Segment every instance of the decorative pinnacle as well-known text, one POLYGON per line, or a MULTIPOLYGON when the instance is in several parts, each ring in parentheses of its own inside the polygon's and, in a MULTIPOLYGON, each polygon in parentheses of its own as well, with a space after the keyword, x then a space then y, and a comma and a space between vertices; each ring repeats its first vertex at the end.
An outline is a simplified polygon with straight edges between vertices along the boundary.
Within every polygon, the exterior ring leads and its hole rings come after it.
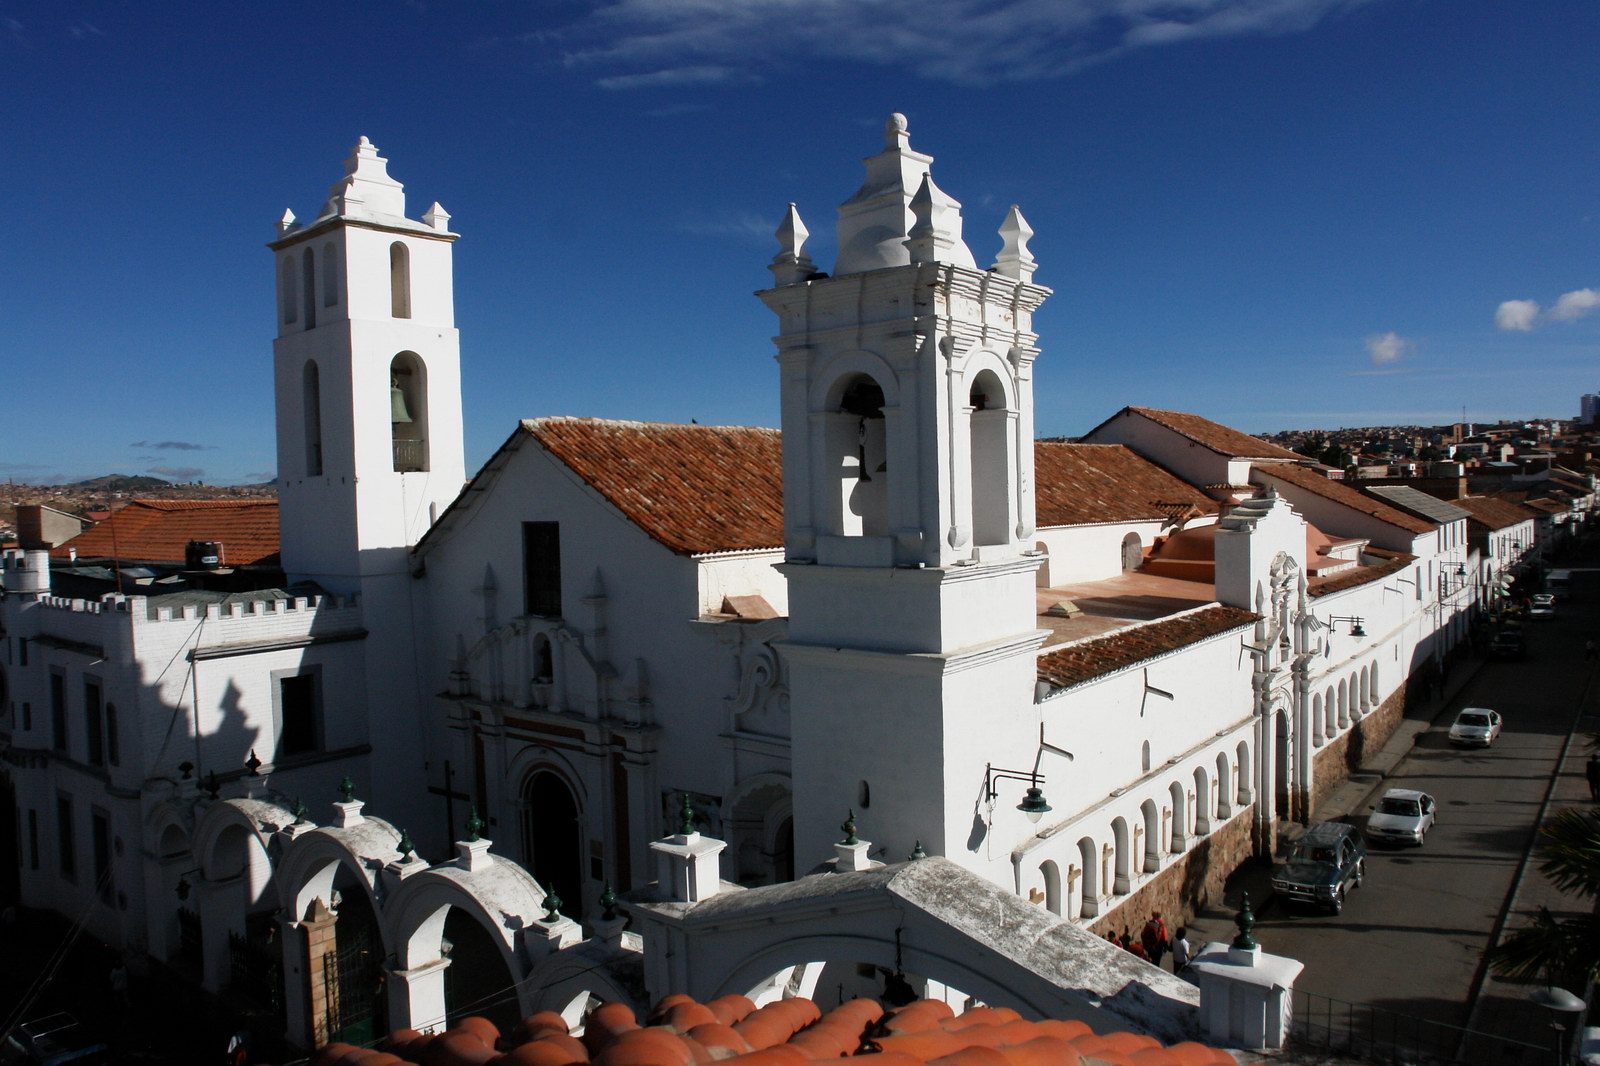
POLYGON ((355 787, 354 782, 348 774, 343 778, 338 787, 343 802, 348 803, 353 802, 355 787))
POLYGON ((857 835, 857 828, 854 817, 853 809, 849 809, 846 821, 839 826, 845 834, 845 839, 841 842, 845 845, 856 845, 861 843, 857 835))
POLYGON ((1239 935, 1231 942, 1231 946, 1243 950, 1255 950, 1260 946, 1251 934, 1255 921, 1247 891, 1242 896, 1240 911, 1236 918, 1235 923, 1239 930, 1239 935))
POLYGON ((481 839, 481 833, 485 827, 485 823, 478 813, 474 805, 470 810, 466 825, 467 842, 475 842, 481 839))
POLYGON ((921 843, 919 838, 915 843, 912 851, 909 857, 911 861, 919 861, 928 857, 928 854, 921 843))
POLYGON ((280 234, 285 233, 296 226, 296 217, 292 211, 287 208, 276 225, 280 234))
POLYGON ((194 764, 186 760, 178 764, 178 768, 181 772, 183 780, 189 780, 194 769, 194 764))
POLYGON ((220 791, 220 784, 218 781, 215 770, 208 771, 203 788, 208 792, 212 799, 216 799, 219 795, 220 791))
POLYGON ((408 863, 412 861, 415 848, 407 830, 402 829, 401 834, 396 846, 401 856, 402 863, 408 863))
POLYGON ((295 799, 290 812, 294 820, 294 824, 300 824, 305 821, 308 809, 301 799, 298 795, 295 799))
POLYGON ((602 919, 608 921, 614 920, 617 916, 616 909, 617 898, 611 883, 606 881, 598 901, 602 907, 602 919))
POLYGON ((682 804, 680 810, 680 821, 679 832, 683 835, 690 835, 696 833, 695 822, 695 813, 689 792, 682 792, 682 804))
POLYGON ((1027 245, 1034 233, 1016 205, 1012 205, 999 230, 1002 241, 1002 248, 995 265, 996 272, 1026 283, 1031 282, 1037 265, 1027 245))
POLYGON ((258 776, 258 772, 262 763, 257 756, 253 747, 243 765, 250 776, 258 776))
POLYGON ((565 903, 552 888, 543 901, 543 906, 545 910, 543 921, 549 924, 554 924, 561 919, 560 909, 565 903))

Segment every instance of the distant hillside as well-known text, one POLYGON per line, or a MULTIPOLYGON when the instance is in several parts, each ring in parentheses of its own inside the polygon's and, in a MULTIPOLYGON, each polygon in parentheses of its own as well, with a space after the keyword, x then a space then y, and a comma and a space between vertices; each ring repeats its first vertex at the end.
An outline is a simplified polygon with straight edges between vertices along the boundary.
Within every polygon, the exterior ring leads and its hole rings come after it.
POLYGON ((164 489, 172 487, 172 483, 156 477, 112 474, 67 485, 65 488, 94 492, 139 492, 164 489))

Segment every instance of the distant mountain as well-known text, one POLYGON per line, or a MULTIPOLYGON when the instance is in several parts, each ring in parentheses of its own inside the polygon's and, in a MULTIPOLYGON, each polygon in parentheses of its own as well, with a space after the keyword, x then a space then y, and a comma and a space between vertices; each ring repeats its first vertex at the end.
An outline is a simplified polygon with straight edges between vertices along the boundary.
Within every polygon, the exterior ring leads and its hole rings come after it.
POLYGON ((63 487, 85 491, 108 492, 137 492, 164 489, 172 487, 172 483, 156 477, 113 474, 71 484, 63 487))

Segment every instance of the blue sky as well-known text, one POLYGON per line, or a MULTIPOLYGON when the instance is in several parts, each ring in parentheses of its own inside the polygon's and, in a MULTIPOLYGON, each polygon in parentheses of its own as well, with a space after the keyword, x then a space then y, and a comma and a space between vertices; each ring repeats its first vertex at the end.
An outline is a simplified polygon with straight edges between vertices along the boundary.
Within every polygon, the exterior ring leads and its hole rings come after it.
POLYGON ((406 188, 414 217, 436 198, 453 214, 469 469, 481 464, 520 418, 549 414, 776 425, 775 322, 757 300, 786 202, 797 201, 821 269, 832 266, 834 208, 855 190, 889 111, 903 111, 942 188, 962 202, 968 242, 981 265, 992 261, 1005 208, 1017 202, 1034 228, 1039 281, 1057 291, 1038 316, 1037 432, 1079 434, 1127 403, 1192 410, 1249 431, 1398 422, 1573 415, 1581 392, 1600 391, 1600 88, 1600 4, 1582 0, 822 0, 673 0, 215 4, 0 1, 0 208, 8 218, 0 263, 0 336, 5 337, 0 477, 46 482, 122 471, 222 483, 269 478, 274 468, 271 367, 273 223, 286 206, 310 218, 359 135, 373 138, 406 188))

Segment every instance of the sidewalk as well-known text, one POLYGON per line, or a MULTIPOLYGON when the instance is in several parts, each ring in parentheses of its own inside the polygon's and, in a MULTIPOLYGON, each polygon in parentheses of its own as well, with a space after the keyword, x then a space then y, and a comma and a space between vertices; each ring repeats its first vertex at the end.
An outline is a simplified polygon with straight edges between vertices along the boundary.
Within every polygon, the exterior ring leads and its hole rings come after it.
MULTIPOLYGON (((1317 807, 1312 816, 1312 822, 1339 821, 1367 808, 1384 784, 1385 777, 1412 751, 1418 737, 1429 730, 1483 666, 1482 658, 1468 658, 1457 664, 1450 672, 1441 695, 1407 712, 1388 741, 1317 807)), ((1270 864, 1250 860, 1228 880, 1221 900, 1216 900, 1188 922, 1188 938, 1196 950, 1208 942, 1231 940, 1236 933, 1234 922, 1244 892, 1249 893, 1253 909, 1258 916, 1273 906, 1270 864)), ((1299 836, 1303 828, 1294 823, 1279 823, 1279 851, 1299 836)))

